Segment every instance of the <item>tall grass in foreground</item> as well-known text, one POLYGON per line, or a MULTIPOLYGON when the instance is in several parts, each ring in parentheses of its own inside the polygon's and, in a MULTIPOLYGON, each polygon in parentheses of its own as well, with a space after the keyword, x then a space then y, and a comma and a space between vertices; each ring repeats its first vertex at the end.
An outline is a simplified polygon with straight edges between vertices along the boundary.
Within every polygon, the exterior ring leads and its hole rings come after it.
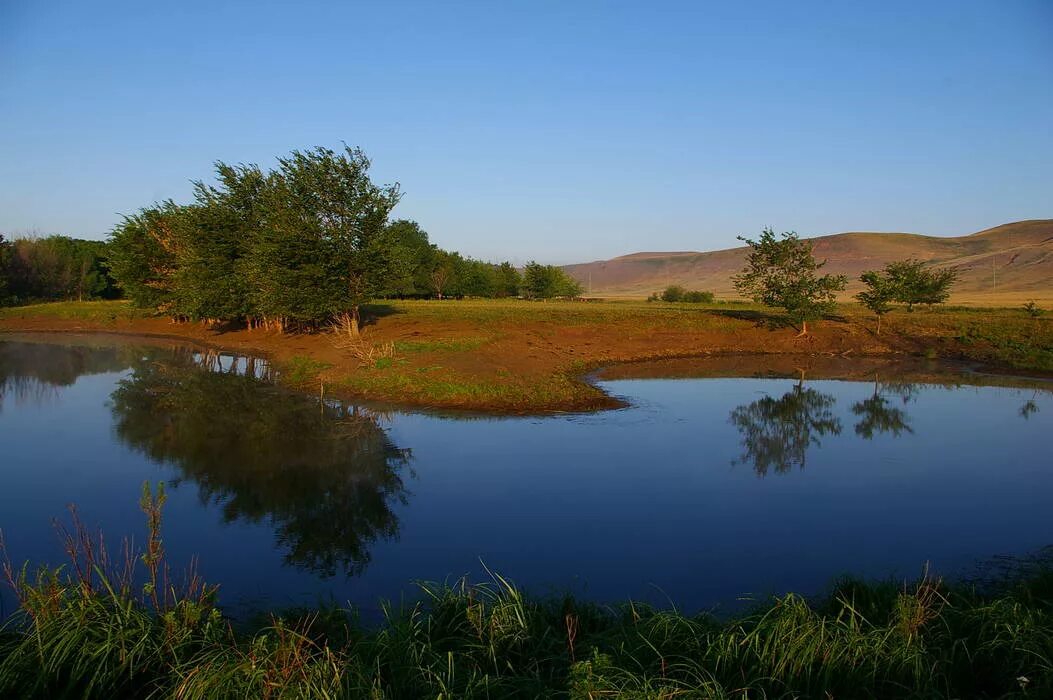
POLYGON ((215 606, 215 591, 191 576, 176 586, 169 575, 160 534, 163 494, 146 491, 142 503, 150 527, 145 549, 111 561, 102 539, 76 522, 63 536, 71 562, 63 568, 35 572, 4 567, 22 607, 0 633, 0 697, 53 698, 460 698, 464 697, 675 698, 830 698, 1053 697, 1053 574, 1045 565, 985 587, 946 584, 927 575, 909 585, 842 580, 821 600, 811 602, 795 594, 772 599, 742 618, 722 620, 629 604, 607 607, 567 598, 531 599, 498 574, 483 585, 424 586, 420 603, 386 610, 383 625, 362 626, 351 612, 328 608, 271 615, 259 623, 233 625, 215 606))

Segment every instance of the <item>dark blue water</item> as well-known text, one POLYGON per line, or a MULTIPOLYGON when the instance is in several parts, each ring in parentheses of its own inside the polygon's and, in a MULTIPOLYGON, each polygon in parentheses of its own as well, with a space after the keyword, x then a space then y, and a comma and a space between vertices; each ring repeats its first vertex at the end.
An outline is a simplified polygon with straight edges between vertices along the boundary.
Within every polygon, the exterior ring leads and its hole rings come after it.
MULTIPOLYGON (((604 388, 633 402, 623 411, 535 418, 471 419, 373 410, 292 394, 245 375, 246 363, 182 348, 137 346, 97 337, 0 340, 0 522, 12 560, 59 564, 64 557, 51 523, 73 502, 87 524, 102 528, 114 543, 127 534, 143 539, 143 517, 136 504, 144 481, 168 483, 164 545, 177 568, 197 554, 204 578, 221 586, 221 600, 229 605, 283 605, 329 599, 374 608, 378 599, 413 595, 413 580, 485 579, 484 564, 534 592, 571 591, 607 601, 633 598, 698 610, 783 591, 818 593, 837 575, 912 577, 925 566, 955 576, 996 555, 1028 554, 1053 542, 1053 463, 1048 446, 1053 423, 1053 398, 1046 383, 1010 387, 924 384, 887 369, 867 383, 818 379, 654 379, 605 382, 604 388)), ((252 374, 266 375, 266 365, 256 362, 252 374)))

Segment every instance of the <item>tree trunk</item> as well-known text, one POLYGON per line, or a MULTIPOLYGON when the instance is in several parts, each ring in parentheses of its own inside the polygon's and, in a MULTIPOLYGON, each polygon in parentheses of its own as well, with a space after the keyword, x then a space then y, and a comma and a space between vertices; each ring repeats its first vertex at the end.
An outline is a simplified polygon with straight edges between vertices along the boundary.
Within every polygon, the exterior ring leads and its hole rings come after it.
POLYGON ((798 338, 806 336, 809 334, 807 324, 807 320, 802 320, 802 326, 800 331, 796 337, 798 338))
POLYGON ((881 333, 881 325, 882 315, 878 313, 877 318, 877 329, 876 333, 879 337, 881 333))

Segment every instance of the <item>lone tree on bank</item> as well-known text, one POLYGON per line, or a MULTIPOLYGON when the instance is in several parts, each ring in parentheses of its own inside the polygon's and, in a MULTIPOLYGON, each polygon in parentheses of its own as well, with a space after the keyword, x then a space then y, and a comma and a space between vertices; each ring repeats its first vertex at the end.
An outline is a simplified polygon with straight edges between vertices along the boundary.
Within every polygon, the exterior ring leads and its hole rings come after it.
POLYGON ((792 321, 800 324, 800 337, 808 334, 807 321, 820 318, 833 309, 837 292, 844 290, 847 280, 844 275, 817 275, 826 262, 816 262, 810 242, 800 240, 795 232, 785 232, 779 240, 770 227, 764 229, 758 241, 739 236, 750 247, 746 267, 732 280, 739 293, 767 306, 784 309, 792 321))
POLYGON ((860 276, 860 280, 866 285, 866 289, 856 294, 856 299, 864 306, 875 314, 877 318, 876 334, 880 336, 882 316, 892 310, 892 302, 897 298, 897 290, 893 282, 888 276, 876 271, 867 271, 860 276))
POLYGON ((885 274, 895 290, 894 300, 906 304, 908 312, 912 312, 915 304, 926 304, 930 306, 943 303, 949 298, 950 288, 957 279, 957 270, 953 268, 932 269, 923 261, 910 259, 886 264, 885 274))

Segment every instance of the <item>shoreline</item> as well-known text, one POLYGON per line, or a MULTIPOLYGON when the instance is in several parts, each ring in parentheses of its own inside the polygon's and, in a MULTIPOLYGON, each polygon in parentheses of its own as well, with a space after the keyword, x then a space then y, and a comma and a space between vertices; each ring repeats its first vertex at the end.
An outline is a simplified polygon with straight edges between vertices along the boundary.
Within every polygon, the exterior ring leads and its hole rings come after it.
MULTIPOLYGON (((1053 379, 1053 370, 1006 361, 997 347, 968 339, 976 324, 991 322, 989 313, 942 310, 897 317, 898 327, 880 337, 868 329, 869 317, 840 316, 822 321, 808 338, 798 339, 785 327, 773 326, 772 316, 753 310, 689 309, 639 304, 586 305, 455 301, 451 302, 403 302, 386 315, 378 315, 363 331, 364 342, 393 347, 393 357, 369 364, 355 359, 326 333, 285 335, 259 330, 216 329, 197 323, 131 315, 131 308, 119 302, 97 302, 104 318, 65 318, 54 315, 63 304, 9 309, 0 318, 0 333, 98 334, 182 343, 265 358, 280 370, 279 384, 298 391, 324 391, 326 396, 385 405, 390 408, 484 415, 538 415, 600 411, 627 407, 627 402, 599 387, 597 381, 633 378, 631 367, 701 364, 742 365, 764 365, 783 368, 778 372, 789 376, 800 367, 782 367, 795 358, 809 357, 808 365, 947 362, 964 363, 976 374, 1040 380, 1053 379)), ((1053 324, 1043 320, 1040 325, 1014 320, 1013 327, 1001 330, 1022 335, 1032 330, 1033 355, 1044 362, 1053 352, 1053 324)))

